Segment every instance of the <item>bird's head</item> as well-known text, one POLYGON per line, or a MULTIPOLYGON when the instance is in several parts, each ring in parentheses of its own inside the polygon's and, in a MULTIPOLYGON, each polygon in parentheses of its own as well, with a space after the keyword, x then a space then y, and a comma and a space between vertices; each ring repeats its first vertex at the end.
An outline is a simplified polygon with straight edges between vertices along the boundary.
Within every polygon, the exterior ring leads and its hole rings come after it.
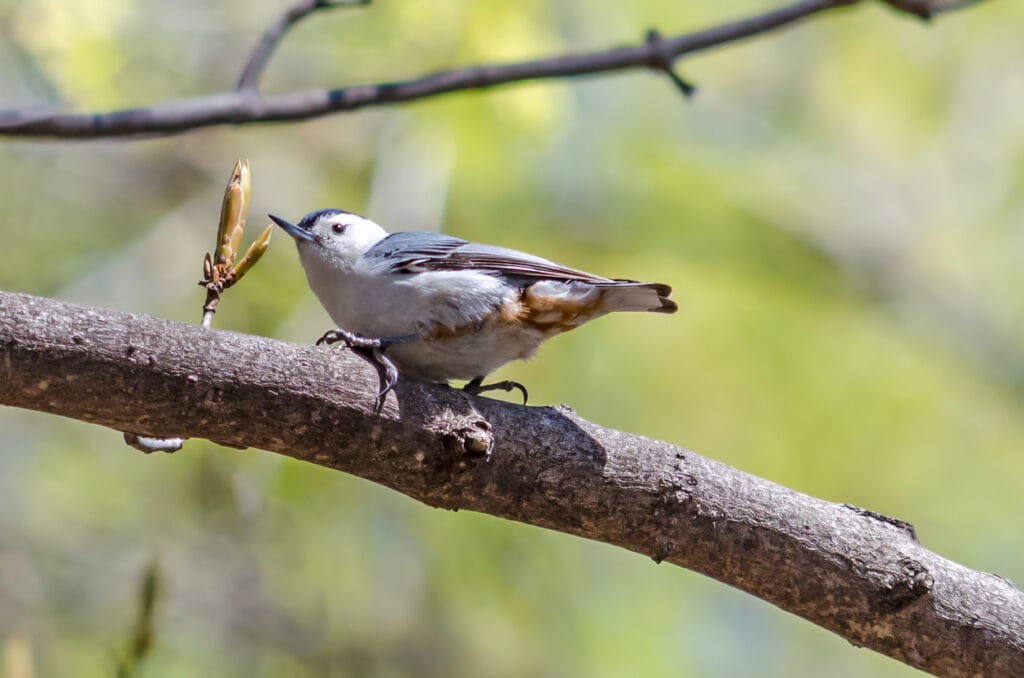
POLYGON ((267 215, 294 239, 301 255, 304 259, 309 256, 332 263, 351 265, 360 256, 387 235, 386 231, 371 220, 343 210, 329 208, 308 213, 296 225, 274 215, 267 215))

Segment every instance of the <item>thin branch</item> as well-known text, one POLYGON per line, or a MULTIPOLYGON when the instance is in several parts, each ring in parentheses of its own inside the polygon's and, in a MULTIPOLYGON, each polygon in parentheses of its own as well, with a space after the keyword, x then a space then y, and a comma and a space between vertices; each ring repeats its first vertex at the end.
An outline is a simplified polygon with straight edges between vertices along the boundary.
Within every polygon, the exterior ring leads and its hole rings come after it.
POLYGON ((162 586, 159 564, 154 560, 145 568, 139 593, 139 604, 136 618, 127 646, 117 658, 115 674, 118 678, 129 678, 143 674, 143 667, 155 644, 155 613, 162 586))
MULTIPOLYGON (((166 135, 214 125, 240 125, 303 120, 366 107, 408 102, 457 91, 474 90, 530 80, 572 77, 643 68, 664 72, 666 63, 685 55, 729 44, 791 25, 813 15, 856 4, 862 0, 801 0, 781 8, 700 31, 633 45, 506 64, 473 66, 437 72, 411 80, 296 92, 273 96, 261 96, 251 91, 237 91, 113 112, 73 114, 38 110, 0 110, 0 136, 92 139, 144 135, 166 135)), ((896 9, 914 14, 923 0, 885 0, 896 9)), ((253 68, 257 77, 262 65, 253 68)))
POLYGON ((298 4, 290 8, 271 26, 264 32, 244 68, 235 89, 241 91, 257 91, 259 80, 273 52, 286 32, 302 19, 319 10, 337 7, 349 7, 370 4, 371 0, 304 0, 298 4))
POLYGON ((475 397, 441 386, 402 381, 380 417, 368 413, 378 387, 372 369, 346 351, 300 345, 0 291, 0 404, 50 412, 122 430, 146 430, 160 436, 203 437, 226 445, 258 447, 369 479, 435 507, 471 509, 608 543, 700 572, 801 616, 850 640, 923 670, 946 676, 1024 676, 1024 594, 1002 578, 964 568, 921 547, 908 524, 864 510, 812 498, 668 444, 592 424, 563 407, 526 407, 475 397))
POLYGON ((974 5, 979 4, 986 0, 933 0, 930 4, 930 15, 933 16, 937 14, 964 9, 974 5))

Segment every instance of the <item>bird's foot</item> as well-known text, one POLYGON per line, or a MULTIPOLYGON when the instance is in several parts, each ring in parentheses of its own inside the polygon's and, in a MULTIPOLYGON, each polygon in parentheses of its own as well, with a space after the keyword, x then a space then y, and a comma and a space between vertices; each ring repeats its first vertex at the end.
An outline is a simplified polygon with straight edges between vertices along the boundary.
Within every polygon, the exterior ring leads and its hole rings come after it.
POLYGON ((482 384, 483 377, 477 377, 466 384, 463 388, 463 390, 473 395, 478 395, 486 391, 501 390, 506 392, 510 392, 514 389, 518 389, 523 395, 523 405, 526 406, 528 399, 528 394, 527 390, 521 383, 510 380, 506 380, 489 384, 482 384))
POLYGON ((337 343, 343 343, 350 348, 367 348, 380 347, 385 343, 383 339, 365 337, 361 335, 338 328, 326 332, 315 342, 317 346, 324 345, 331 345, 337 343))
POLYGON ((373 411, 374 415, 382 412, 386 399, 387 394, 394 388, 398 381, 399 375, 397 368, 384 352, 393 343, 410 339, 406 337, 386 338, 370 338, 341 329, 335 329, 327 332, 317 340, 316 345, 330 345, 336 343, 343 343, 355 353, 366 360, 376 369, 379 379, 379 390, 373 411))

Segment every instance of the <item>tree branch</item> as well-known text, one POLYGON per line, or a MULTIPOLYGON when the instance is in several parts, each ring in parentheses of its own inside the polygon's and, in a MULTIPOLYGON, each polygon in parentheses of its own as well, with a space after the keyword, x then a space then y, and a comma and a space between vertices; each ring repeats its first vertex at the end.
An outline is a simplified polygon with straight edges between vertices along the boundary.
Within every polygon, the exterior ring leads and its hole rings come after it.
MULTIPOLYGON (((529 80, 571 77, 642 68, 671 73, 666 64, 683 55, 725 45, 797 23, 804 18, 841 7, 857 4, 862 0, 801 0, 777 9, 696 32, 646 41, 640 44, 499 65, 478 65, 438 72, 410 80, 305 91, 262 97, 253 88, 280 36, 299 19, 313 11, 305 6, 326 4, 306 0, 266 31, 244 72, 237 91, 105 113, 64 113, 33 108, 0 110, 0 136, 92 139, 141 135, 169 135, 203 127, 229 124, 236 125, 303 120, 368 107, 412 101, 457 91, 479 89, 529 80)), ((964 0, 884 0, 899 11, 927 17, 933 5, 945 11, 966 4, 964 0)))
POLYGON ((304 18, 318 10, 339 7, 349 7, 370 4, 370 0, 303 0, 300 3, 286 10, 278 20, 264 32, 245 66, 236 86, 237 90, 250 90, 255 91, 258 87, 258 82, 274 50, 287 31, 304 18))
POLYGON ((911 666, 946 676, 1024 675, 1024 595, 1003 579, 962 567, 921 547, 908 524, 864 510, 814 499, 668 444, 605 428, 582 419, 565 407, 525 407, 474 397, 440 386, 403 381, 381 417, 369 414, 377 383, 372 370, 347 351, 316 348, 0 291, 0 404, 45 411, 122 430, 144 430, 159 436, 204 437, 226 445, 258 447, 370 479, 435 507, 475 510, 608 543, 706 574, 911 666))

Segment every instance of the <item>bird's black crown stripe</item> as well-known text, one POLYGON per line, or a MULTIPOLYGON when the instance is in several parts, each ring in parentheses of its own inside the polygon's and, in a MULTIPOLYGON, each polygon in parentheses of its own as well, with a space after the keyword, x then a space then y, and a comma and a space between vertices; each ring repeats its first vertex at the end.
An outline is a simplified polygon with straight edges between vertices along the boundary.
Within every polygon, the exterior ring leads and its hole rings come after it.
POLYGON ((315 223, 323 216, 338 214, 353 214, 350 212, 335 208, 325 208, 308 214, 305 216, 298 222, 297 227, 306 231, 310 231, 315 223))

